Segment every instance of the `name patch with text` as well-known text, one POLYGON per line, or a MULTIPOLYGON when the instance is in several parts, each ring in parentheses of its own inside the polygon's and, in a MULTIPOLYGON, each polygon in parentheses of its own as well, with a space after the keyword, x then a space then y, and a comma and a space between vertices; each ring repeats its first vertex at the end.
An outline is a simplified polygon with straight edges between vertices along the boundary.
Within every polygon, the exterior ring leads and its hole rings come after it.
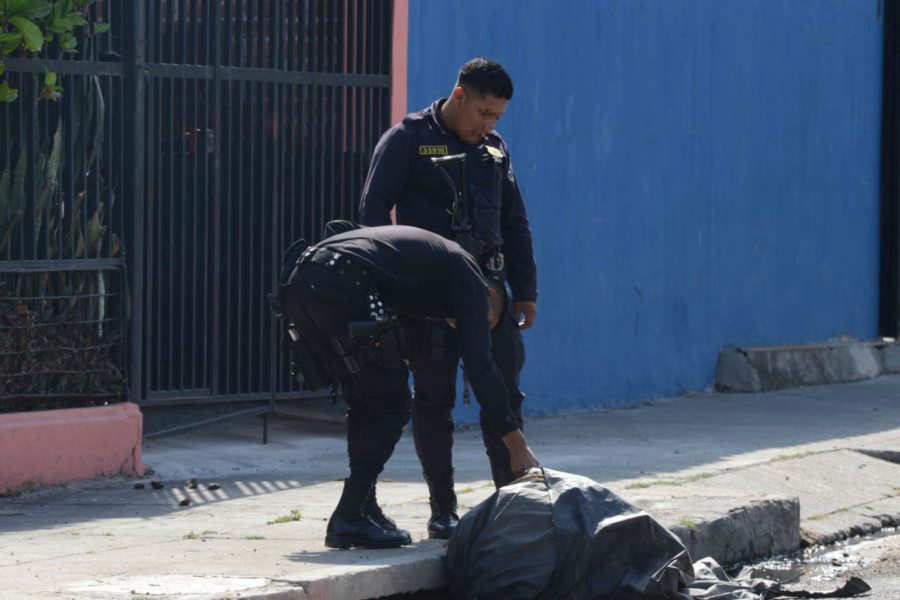
POLYGON ((419 155, 425 156, 442 155, 448 155, 448 147, 445 145, 419 145, 419 155))

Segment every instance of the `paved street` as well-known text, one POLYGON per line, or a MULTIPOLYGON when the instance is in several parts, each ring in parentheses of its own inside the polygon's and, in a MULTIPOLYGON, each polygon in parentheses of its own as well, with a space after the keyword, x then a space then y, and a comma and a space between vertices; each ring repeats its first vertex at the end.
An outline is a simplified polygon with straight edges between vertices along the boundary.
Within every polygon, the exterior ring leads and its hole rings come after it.
MULTIPOLYGON (((0 499, 0 575, 6 593, 15 598, 131 599, 135 593, 173 600, 216 600, 238 594, 261 598, 363 599, 443 586, 444 543, 425 539, 427 495, 409 434, 404 435, 381 480, 378 494, 386 512, 413 534, 414 546, 393 551, 329 551, 323 544, 325 524, 335 504, 347 469, 342 426, 276 418, 271 425, 269 445, 260 444, 260 422, 238 422, 146 443, 144 460, 156 473, 143 480, 101 479, 0 499), (150 486, 150 479, 162 481, 160 490, 150 486)), ((804 539, 826 543, 859 531, 875 531, 900 521, 900 465, 886 459, 900 454, 900 377, 890 376, 855 383, 755 394, 700 394, 664 399, 642 407, 528 419, 527 434, 545 467, 586 475, 647 511, 683 538, 695 558, 712 555, 724 564, 786 551, 804 539)), ((464 511, 491 495, 489 472, 478 430, 465 428, 456 434, 457 489, 464 511)))
POLYGON ((832 591, 844 584, 851 576, 859 577, 871 586, 872 590, 865 597, 870 600, 900 600, 900 531, 896 528, 888 528, 875 536, 857 536, 826 547, 811 547, 795 558, 781 559, 760 562, 754 566, 785 570, 802 570, 802 574, 788 584, 788 588, 819 592, 832 591))

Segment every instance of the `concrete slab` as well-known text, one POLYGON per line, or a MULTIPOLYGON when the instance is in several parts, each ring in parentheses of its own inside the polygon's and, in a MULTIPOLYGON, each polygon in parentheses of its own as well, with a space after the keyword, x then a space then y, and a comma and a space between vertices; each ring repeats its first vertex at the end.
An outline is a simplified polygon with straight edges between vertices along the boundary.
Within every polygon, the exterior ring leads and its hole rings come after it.
POLYGON ((717 362, 715 380, 716 389, 729 392, 760 392, 809 385, 822 385, 849 382, 878 377, 884 372, 895 373, 898 363, 896 350, 893 343, 882 340, 864 341, 849 339, 831 342, 790 346, 752 347, 729 347, 721 351, 717 362))
POLYGON ((882 366, 884 374, 895 374, 900 373, 900 346, 896 343, 892 343, 884 346, 881 351, 882 357, 882 366))
POLYGON ((76 582, 68 587, 68 591, 80 599, 93 599, 100 600, 121 597, 126 593, 130 597, 142 597, 157 600, 175 599, 186 600, 218 600, 228 598, 247 600, 307 600, 308 596, 302 588, 281 583, 271 583, 266 578, 155 574, 150 576, 119 575, 100 579, 76 582))

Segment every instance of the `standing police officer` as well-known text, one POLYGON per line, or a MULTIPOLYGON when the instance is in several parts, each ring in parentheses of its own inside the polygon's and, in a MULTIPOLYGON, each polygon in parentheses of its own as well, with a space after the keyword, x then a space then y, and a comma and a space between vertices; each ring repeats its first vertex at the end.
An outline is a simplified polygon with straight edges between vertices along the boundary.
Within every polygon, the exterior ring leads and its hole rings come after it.
MULTIPOLYGON (((382 136, 374 152, 360 204, 360 220, 368 226, 390 223, 390 210, 396 206, 396 222, 424 228, 462 243, 487 273, 509 282, 513 300, 504 320, 492 333, 493 350, 509 394, 509 402, 521 429, 521 404, 524 397, 519 388, 519 373, 524 363, 524 347, 519 329, 530 328, 536 316, 536 271, 529 223, 505 142, 493 128, 514 92, 510 77, 498 63, 480 57, 463 64, 451 94, 419 112, 412 113, 382 136), (450 159, 462 159, 465 175, 448 186, 446 175, 436 165, 450 159), (457 217, 470 226, 464 234, 472 244, 463 243, 457 217), (456 196, 466 200, 461 209, 456 196)), ((414 376, 413 427, 415 445, 429 489, 432 517, 429 522, 429 536, 448 539, 457 523, 452 461, 453 428, 452 409, 455 402, 459 339, 444 325, 421 321, 411 334, 423 342, 409 357, 414 376)), ((482 433, 495 485, 499 488, 512 480, 507 449, 482 412, 482 433)))
POLYGON ((506 307, 502 288, 489 286, 474 259, 457 244, 425 230, 401 225, 346 230, 306 249, 289 271, 278 300, 288 321, 293 353, 309 390, 340 382, 348 406, 347 437, 350 471, 339 502, 328 523, 325 545, 336 548, 361 547, 384 548, 410 544, 410 536, 382 513, 376 502, 375 482, 391 454, 409 417, 409 394, 403 321, 410 317, 435 319, 454 323, 460 353, 482 411, 483 421, 508 451, 505 468, 516 475, 538 464, 520 429, 517 416, 513 414, 502 375, 491 354, 491 327, 499 321, 506 307))

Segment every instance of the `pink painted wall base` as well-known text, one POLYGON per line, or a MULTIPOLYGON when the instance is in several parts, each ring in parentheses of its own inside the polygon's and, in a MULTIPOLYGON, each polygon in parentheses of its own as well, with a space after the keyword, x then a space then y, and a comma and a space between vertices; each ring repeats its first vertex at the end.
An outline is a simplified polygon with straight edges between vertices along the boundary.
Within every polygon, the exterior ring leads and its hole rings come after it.
POLYGON ((0 493, 6 493, 37 485, 55 484, 118 474, 137 476, 144 475, 145 468, 141 461, 142 415, 138 406, 132 402, 107 406, 21 413, 0 414, 0 493))

